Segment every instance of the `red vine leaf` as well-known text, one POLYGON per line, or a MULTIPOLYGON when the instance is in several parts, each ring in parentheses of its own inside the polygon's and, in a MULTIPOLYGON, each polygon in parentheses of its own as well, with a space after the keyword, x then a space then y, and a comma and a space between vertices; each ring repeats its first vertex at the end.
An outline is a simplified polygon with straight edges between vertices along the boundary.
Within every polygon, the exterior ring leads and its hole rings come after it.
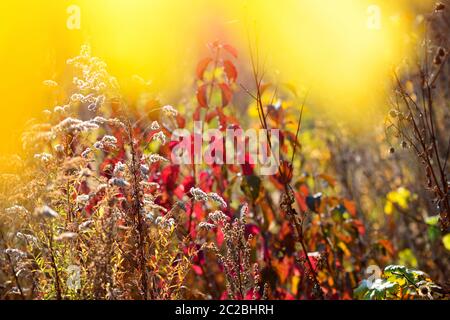
POLYGON ((232 55, 236 58, 238 57, 238 53, 236 49, 232 46, 228 44, 224 44, 226 45, 223 45, 223 48, 232 55))
POLYGON ((233 63, 229 60, 225 60, 224 63, 224 70, 228 79, 231 81, 229 82, 235 82, 237 78, 238 75, 237 70, 233 63))
POLYGON ((207 85, 205 84, 198 88, 197 95, 197 100, 200 106, 206 108, 208 107, 207 100, 207 85))
POLYGON ((222 95, 222 106, 224 107, 229 104, 232 98, 232 92, 228 85, 224 83, 220 83, 219 85, 222 95))
POLYGON ((208 66, 212 60, 212 58, 208 57, 203 59, 198 63, 196 72, 199 80, 202 80, 204 76, 204 74, 208 66))

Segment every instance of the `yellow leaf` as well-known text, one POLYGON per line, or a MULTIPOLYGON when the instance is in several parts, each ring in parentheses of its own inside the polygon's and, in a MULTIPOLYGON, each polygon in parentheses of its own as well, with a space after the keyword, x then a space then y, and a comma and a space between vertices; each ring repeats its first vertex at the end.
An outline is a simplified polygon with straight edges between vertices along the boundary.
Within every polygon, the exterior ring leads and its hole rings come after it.
POLYGON ((393 210, 393 203, 391 201, 387 201, 385 205, 384 210, 385 214, 389 215, 392 214, 393 210))
POLYGON ((351 254, 347 247, 345 243, 341 241, 341 242, 338 243, 338 247, 343 251, 345 256, 348 257, 352 256, 351 255, 351 254))
POLYGON ((298 290, 298 284, 300 281, 300 277, 296 275, 294 277, 293 275, 291 282, 292 290, 291 290, 294 295, 296 295, 298 290))
POLYGON ((450 233, 448 234, 447 234, 442 238, 442 242, 443 242, 445 248, 450 251, 450 233))
POLYGON ((408 248, 403 250, 398 253, 399 260, 399 264, 402 265, 410 266, 417 269, 418 263, 417 259, 411 249, 408 248))

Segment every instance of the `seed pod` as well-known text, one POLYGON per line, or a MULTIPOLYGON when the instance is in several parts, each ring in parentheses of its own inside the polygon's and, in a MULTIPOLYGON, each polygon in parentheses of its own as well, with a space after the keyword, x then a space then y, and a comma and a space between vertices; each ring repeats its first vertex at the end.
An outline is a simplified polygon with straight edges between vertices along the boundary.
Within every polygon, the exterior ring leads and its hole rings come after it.
POLYGON ((427 166, 426 169, 426 174, 428 178, 430 178, 432 174, 432 171, 430 166, 427 166))
POLYGON ((392 118, 396 118, 397 116, 397 111, 393 109, 391 110, 390 110, 389 114, 392 118))
POLYGON ((433 63, 436 65, 440 65, 442 62, 442 60, 440 56, 438 55, 434 57, 433 63))
POLYGON ((435 11, 437 12, 442 11, 445 9, 445 5, 443 3, 439 2, 437 2, 435 7, 435 11))

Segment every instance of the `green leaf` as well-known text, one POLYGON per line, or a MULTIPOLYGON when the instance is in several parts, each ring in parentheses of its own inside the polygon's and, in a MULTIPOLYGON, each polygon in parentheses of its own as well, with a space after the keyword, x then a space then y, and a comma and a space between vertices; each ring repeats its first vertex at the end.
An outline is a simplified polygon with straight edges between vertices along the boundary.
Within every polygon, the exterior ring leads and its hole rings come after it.
POLYGON ((369 289, 367 280, 362 280, 358 287, 353 291, 354 298, 359 299, 364 299, 364 298, 366 294, 369 289))
POLYGON ((438 224, 439 220, 439 215, 434 215, 436 216, 431 216, 426 218, 425 221, 428 225, 432 226, 436 226, 438 224))
POLYGON ((440 229, 436 226, 429 226, 427 230, 428 238, 429 238, 431 242, 433 242, 437 240, 441 237, 441 233, 440 229))

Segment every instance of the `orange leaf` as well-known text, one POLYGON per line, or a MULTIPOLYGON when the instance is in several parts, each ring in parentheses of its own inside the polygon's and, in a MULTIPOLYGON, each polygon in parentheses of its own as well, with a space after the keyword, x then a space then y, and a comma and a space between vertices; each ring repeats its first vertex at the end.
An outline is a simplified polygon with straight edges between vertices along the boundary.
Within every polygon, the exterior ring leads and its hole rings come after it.
POLYGON ((356 205, 354 201, 349 201, 351 200, 344 199, 343 202, 344 202, 344 206, 348 212, 349 212, 351 216, 355 217, 356 215, 356 205))
POLYGON ((262 95, 265 91, 266 90, 272 86, 272 84, 270 83, 264 83, 266 84, 262 84, 260 87, 260 92, 262 95))
POLYGON ((290 266, 292 263, 291 259, 287 256, 284 256, 284 257, 281 261, 277 259, 273 259, 272 261, 272 265, 273 267, 276 271, 279 277, 281 283, 284 284, 286 281, 289 275, 290 271, 290 266))
POLYGON ((229 44, 225 44, 224 46, 223 44, 223 48, 236 58, 238 57, 238 54, 236 49, 230 45, 229 44))
POLYGON ((389 255, 393 256, 395 252, 394 248, 392 244, 389 240, 383 239, 382 239, 377 242, 383 247, 384 247, 389 254, 389 255))
POLYGON ((293 168, 291 163, 290 162, 281 160, 280 163, 280 169, 281 173, 280 180, 283 184, 287 184, 291 182, 293 175, 293 168))
POLYGON ((318 174, 318 177, 326 181, 330 186, 334 188, 336 184, 336 181, 332 176, 324 174, 320 174, 319 176, 318 174))
POLYGON ((196 72, 197 74, 198 79, 202 80, 204 76, 204 72, 205 72, 209 64, 212 60, 213 59, 209 57, 204 59, 203 59, 198 63, 196 72))

